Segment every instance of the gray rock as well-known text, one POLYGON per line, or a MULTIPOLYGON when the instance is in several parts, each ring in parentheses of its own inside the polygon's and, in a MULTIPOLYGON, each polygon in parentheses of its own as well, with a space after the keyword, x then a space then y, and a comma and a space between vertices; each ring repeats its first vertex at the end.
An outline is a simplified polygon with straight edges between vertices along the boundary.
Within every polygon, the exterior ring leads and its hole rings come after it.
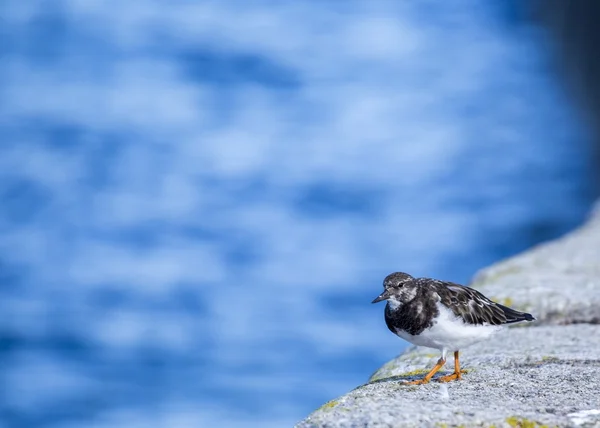
MULTIPOLYGON (((368 382, 343 396, 325 404, 298 424, 297 428, 322 427, 456 427, 460 426, 531 427, 551 426, 572 427, 600 427, 600 216, 596 216, 585 225, 563 238, 537 247, 529 251, 483 270, 471 285, 497 301, 534 314, 538 319, 536 323, 508 328, 490 339, 467 348, 461 354, 461 366, 468 371, 461 381, 446 384, 437 382, 438 374, 430 384, 417 386, 403 385, 404 381, 422 378, 425 369, 433 366, 439 357, 439 352, 433 349, 414 347, 377 370, 368 382)), ((451 372, 454 363, 450 357, 446 367, 447 374, 451 372)))
MULTIPOLYGON (((426 348, 413 348, 403 355, 387 364, 374 374, 371 381, 343 396, 324 405, 299 424, 297 428, 320 427, 406 427, 483 426, 538 426, 533 424, 556 426, 577 426, 574 421, 586 418, 593 421, 593 411, 600 412, 600 325, 549 326, 507 329, 486 342, 481 342, 466 349, 462 354, 462 367, 468 370, 461 381, 444 384, 433 381, 427 385, 411 386, 402 385, 403 381, 421 378, 423 374, 415 374, 413 370, 432 366, 439 356, 426 348)), ((447 372, 451 372, 452 364, 448 364, 447 372)))
POLYGON ((600 215, 596 215, 584 226, 558 240, 543 244, 529 251, 480 271, 470 285, 494 300, 512 307, 533 313, 541 324, 554 324, 587 323, 600 324, 600 215))

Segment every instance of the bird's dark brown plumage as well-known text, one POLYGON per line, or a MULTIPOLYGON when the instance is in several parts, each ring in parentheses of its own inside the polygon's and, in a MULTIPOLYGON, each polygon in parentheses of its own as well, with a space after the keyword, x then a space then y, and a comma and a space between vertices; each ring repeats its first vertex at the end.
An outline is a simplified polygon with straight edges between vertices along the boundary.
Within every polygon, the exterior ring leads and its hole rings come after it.
POLYGON ((487 323, 493 325, 497 325, 513 323, 521 321, 533 321, 534 319, 531 314, 520 312, 490 300, 478 291, 471 288, 450 282, 428 279, 418 279, 417 282, 422 281, 426 282, 435 289, 441 300, 441 303, 453 311, 456 316, 461 317, 467 324, 481 325, 487 323))
POLYGON ((384 282, 384 287, 403 303, 400 308, 395 309, 387 305, 385 312, 385 318, 388 328, 393 332, 399 329, 416 336, 426 329, 431 327, 439 315, 438 302, 449 309, 467 324, 472 325, 497 325, 508 324, 523 321, 532 321, 536 319, 530 314, 512 309, 491 300, 476 290, 455 283, 428 278, 416 278, 401 272, 397 272, 388 276, 384 282))
POLYGON ((515 310, 494 302, 476 290, 455 283, 428 278, 415 278, 403 272, 396 272, 387 276, 383 281, 384 291, 374 299, 373 303, 387 301, 385 309, 385 322, 390 331, 402 338, 416 345, 429 347, 441 350, 442 354, 435 366, 422 379, 411 381, 406 384, 426 384, 445 365, 447 352, 454 352, 455 369, 453 374, 440 377, 441 383, 461 379, 463 372, 460 368, 459 355, 460 349, 487 338, 499 330, 498 326, 523 321, 532 321, 536 319, 530 314, 515 310))

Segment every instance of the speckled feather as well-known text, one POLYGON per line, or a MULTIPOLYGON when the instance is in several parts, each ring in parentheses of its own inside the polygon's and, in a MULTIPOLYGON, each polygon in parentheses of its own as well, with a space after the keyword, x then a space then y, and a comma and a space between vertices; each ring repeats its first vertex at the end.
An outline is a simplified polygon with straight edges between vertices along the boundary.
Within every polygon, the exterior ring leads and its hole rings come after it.
POLYGON ((463 319, 464 322, 469 324, 480 325, 486 324, 495 325, 507 324, 522 321, 533 321, 534 318, 528 313, 520 312, 500 304, 492 301, 478 291, 471 288, 450 282, 446 282, 427 278, 420 278, 415 280, 418 286, 433 287, 440 298, 442 304, 452 310, 455 315, 463 319))
POLYGON ((433 326, 440 313, 440 305, 448 309, 467 325, 477 326, 482 325, 495 326, 522 321, 534 321, 533 316, 527 313, 517 311, 492 301, 476 290, 457 284, 429 278, 416 278, 404 273, 398 272, 387 276, 384 282, 385 289, 391 291, 385 311, 385 320, 388 327, 392 332, 396 333, 400 330, 412 335, 418 335, 427 329, 433 326))

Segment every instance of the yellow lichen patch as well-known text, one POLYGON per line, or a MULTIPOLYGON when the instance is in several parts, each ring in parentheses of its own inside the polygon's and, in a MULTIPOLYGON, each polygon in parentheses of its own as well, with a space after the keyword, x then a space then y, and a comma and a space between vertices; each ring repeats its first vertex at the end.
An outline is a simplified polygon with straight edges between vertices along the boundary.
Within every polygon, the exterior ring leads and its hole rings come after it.
POLYGON ((492 296, 494 297, 491 297, 491 300, 495 302, 508 307, 512 307, 514 303, 513 299, 509 297, 500 298, 496 296, 492 296))
POLYGON ((560 361, 558 360, 560 359, 554 356, 543 356, 541 360, 541 361, 547 363, 556 362, 560 361))
POLYGON ((332 400, 322 405, 317 411, 322 411, 331 409, 334 407, 338 404, 339 404, 338 401, 334 400, 332 400))
POLYGON ((399 376, 406 377, 413 376, 422 374, 426 374, 431 370, 425 369, 417 369, 415 370, 403 373, 399 376))
POLYGON ((524 418, 521 418, 513 416, 506 419, 507 424, 514 428, 549 428, 548 426, 535 421, 524 418))
POLYGON ((554 356, 542 356, 539 360, 531 358, 529 363, 528 364, 528 365, 533 366, 540 366, 545 364, 549 364, 556 363, 560 362, 560 359, 554 356))

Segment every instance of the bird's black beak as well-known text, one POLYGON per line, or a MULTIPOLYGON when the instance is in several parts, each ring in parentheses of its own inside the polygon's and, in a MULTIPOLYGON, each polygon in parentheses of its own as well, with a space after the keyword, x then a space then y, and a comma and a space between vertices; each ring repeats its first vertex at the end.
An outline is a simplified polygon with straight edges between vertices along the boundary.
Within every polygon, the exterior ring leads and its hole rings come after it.
POLYGON ((372 303, 376 303, 386 300, 390 297, 388 290, 386 290, 382 293, 372 301, 372 303))

